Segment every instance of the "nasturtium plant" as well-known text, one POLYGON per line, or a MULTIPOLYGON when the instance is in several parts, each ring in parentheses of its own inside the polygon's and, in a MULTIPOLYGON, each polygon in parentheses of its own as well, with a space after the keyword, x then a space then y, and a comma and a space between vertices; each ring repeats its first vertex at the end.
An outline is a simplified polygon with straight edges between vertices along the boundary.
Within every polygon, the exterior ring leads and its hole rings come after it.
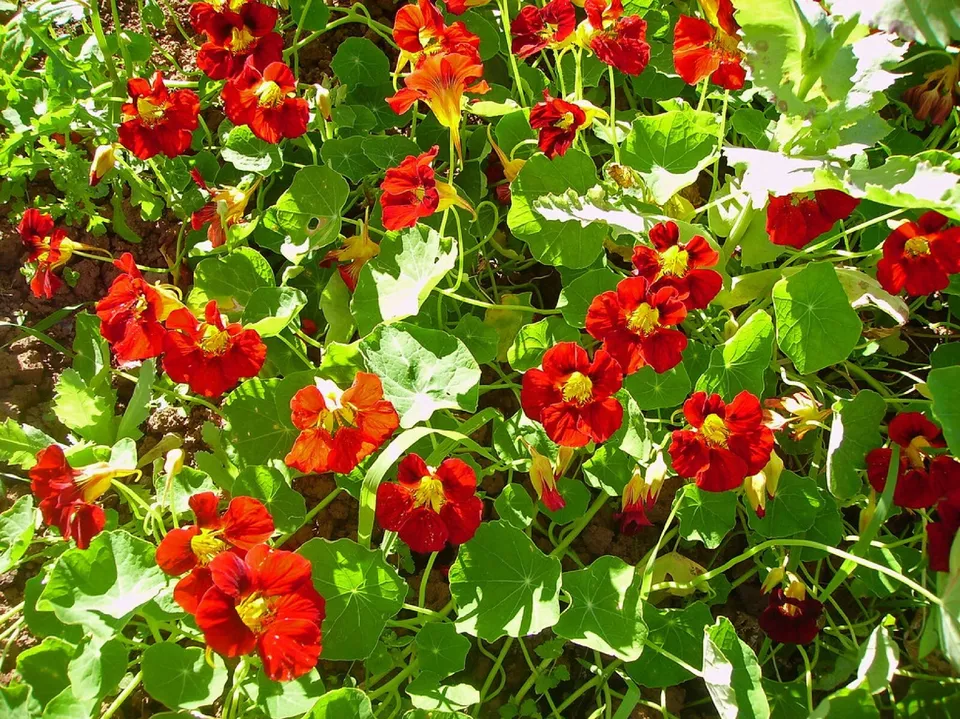
POLYGON ((951 0, 407 0, 386 3, 250 0, 210 3, 44 3, 8 4, 0 52, 0 219, 5 230, 0 342, 0 716, 13 718, 380 719, 716 717, 953 716, 960 659, 960 326, 953 311, 960 292, 960 11, 951 0))

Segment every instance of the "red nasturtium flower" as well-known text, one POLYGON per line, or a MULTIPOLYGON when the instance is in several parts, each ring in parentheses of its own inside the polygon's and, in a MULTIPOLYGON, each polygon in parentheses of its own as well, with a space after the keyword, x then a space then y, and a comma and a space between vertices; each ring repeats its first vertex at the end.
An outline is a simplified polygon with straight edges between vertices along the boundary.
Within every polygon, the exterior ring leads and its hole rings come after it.
POLYGON ((288 66, 282 62, 272 62, 261 71, 249 57, 241 73, 228 81, 222 92, 225 114, 236 125, 247 125, 258 138, 269 143, 277 143, 284 138, 292 139, 305 134, 309 117, 309 106, 306 100, 296 96, 297 80, 288 66))
POLYGON ((551 0, 542 8, 532 5, 523 6, 511 25, 512 41, 512 52, 521 58, 525 59, 549 47, 556 49, 564 46, 571 38, 576 28, 576 14, 571 0, 551 0))
POLYGON ((458 155, 462 156, 460 137, 461 105, 465 93, 483 94, 489 91, 489 86, 483 79, 483 66, 477 56, 456 53, 428 55, 404 80, 404 87, 386 100, 397 115, 404 113, 421 100, 426 103, 441 125, 448 128, 458 155))
POLYGON ((588 23, 586 34, 589 46, 601 61, 616 68, 628 75, 640 75, 646 67, 650 58, 650 47, 645 38, 647 23, 638 16, 633 15, 624 17, 622 0, 585 0, 584 7, 587 13, 588 23))
POLYGON ((298 391, 291 401, 292 423, 301 431, 285 461, 287 465, 305 473, 318 473, 332 472, 347 474, 383 444, 399 426, 399 417, 391 402, 383 397, 382 383, 376 375, 364 372, 358 372, 350 388, 341 391, 333 381, 317 378, 314 383, 298 391))
POLYGON ((820 631, 820 619, 823 612, 823 606, 821 602, 807 595, 806 587, 798 580, 793 580, 785 590, 779 587, 771 592, 768 606, 764 609, 759 618, 759 625, 771 640, 782 643, 805 645, 811 643, 820 631))
POLYGON ((179 576, 186 574, 174 588, 174 599, 187 613, 195 614, 200 601, 213 584, 208 566, 215 557, 228 550, 241 555, 254 546, 267 541, 276 529, 271 515, 259 500, 249 497, 237 497, 231 500, 226 510, 221 514, 218 509, 220 496, 212 492, 203 492, 190 496, 189 503, 196 520, 195 524, 170 530, 157 547, 156 558, 158 566, 168 575, 179 576))
POLYGON ((600 442, 606 441, 621 427, 624 409, 613 395, 622 387, 623 372, 616 361, 603 349, 596 351, 592 363, 585 349, 573 342, 561 342, 544 352, 541 369, 527 370, 522 379, 521 404, 526 416, 542 424, 550 440, 564 447, 581 447, 591 441, 600 442))
POLYGON ((433 163, 439 151, 438 146, 433 146, 428 152, 405 158, 398 166, 387 170, 381 188, 382 222, 386 230, 396 230, 413 227, 418 220, 453 206, 458 206, 473 212, 469 203, 458 195, 455 187, 449 182, 437 182, 433 163))
POLYGON ((102 508, 94 503, 110 486, 114 478, 135 473, 136 469, 120 468, 101 462, 75 469, 69 463, 61 447, 55 444, 39 451, 36 455, 37 462, 29 472, 32 492, 39 501, 39 505, 45 524, 58 528, 64 540, 73 539, 79 548, 85 549, 89 546, 91 539, 101 532, 105 524, 105 514, 102 508))
POLYGON ((272 681, 288 681, 302 676, 315 667, 321 652, 321 625, 325 615, 325 601, 313 585, 310 561, 300 555, 259 544, 249 550, 243 558, 231 552, 220 553, 208 566, 213 585, 203 596, 196 612, 196 620, 209 648, 227 657, 238 657, 257 651, 263 663, 264 672, 272 681))
POLYGON ((456 53, 473 57, 479 62, 479 37, 469 31, 461 20, 447 26, 443 16, 431 0, 418 0, 417 4, 409 4, 402 7, 397 11, 393 29, 393 37, 401 52, 398 69, 402 69, 408 61, 416 67, 426 56, 443 53, 456 53))
POLYGON ((604 292, 593 299, 589 307, 586 318, 586 330, 593 337, 603 342, 603 347, 620 365, 625 375, 629 375, 649 365, 658 373, 666 372, 679 364, 688 339, 680 330, 673 328, 686 318, 687 310, 675 287, 652 284, 644 277, 630 277, 619 282, 615 291, 604 292))
POLYGON ((248 58, 258 70, 264 70, 270 63, 282 61, 283 38, 274 29, 278 15, 277 9, 258 2, 246 2, 237 12, 225 11, 211 15, 205 24, 207 39, 197 53, 197 67, 210 78, 216 80, 235 77, 241 73, 248 58))
POLYGON ((717 393, 709 396, 704 392, 696 392, 684 403, 683 412, 692 430, 674 430, 669 451, 674 469, 681 477, 694 479, 700 489, 717 492, 738 489, 746 477, 759 473, 768 464, 774 445, 773 433, 764 424, 759 398, 747 391, 742 391, 727 405, 717 393))
POLYGON ((198 320, 188 308, 173 311, 167 319, 163 363, 163 369, 174 382, 187 383, 192 391, 210 398, 217 398, 237 385, 240 380, 256 376, 263 366, 267 350, 258 333, 252 329, 244 329, 240 323, 226 323, 214 299, 205 306, 205 321, 198 320))
POLYGON ((846 219, 859 204, 860 200, 851 197, 845 193, 835 190, 818 190, 812 198, 799 193, 771 198, 767 209, 766 230, 773 244, 801 249, 809 243, 827 231, 839 220, 846 219))
POLYGON ((447 458, 436 469, 429 467, 418 454, 409 454, 399 464, 397 482, 383 482, 378 487, 376 505, 376 519, 383 529, 396 532, 413 552, 428 553, 441 551, 448 543, 457 546, 469 541, 474 535, 482 520, 482 501, 476 495, 477 479, 474 470, 461 459, 447 458))
POLYGON ((719 253, 712 248, 703 236, 697 235, 684 244, 679 241, 680 234, 678 225, 673 220, 653 225, 649 233, 653 248, 640 245, 634 246, 632 260, 636 274, 659 286, 670 286, 675 288, 688 310, 706 308, 722 288, 722 276, 711 268, 719 262, 719 253))
POLYGON ((191 226, 195 231, 207 226, 207 238, 214 248, 224 245, 227 239, 226 227, 242 223, 248 201, 258 182, 246 190, 231 186, 219 187, 209 187, 198 170, 194 168, 190 173, 196 184, 209 196, 209 202, 191 215, 191 226))
POLYGON ((213 0, 213 2, 195 2, 191 4, 189 12, 191 24, 197 33, 202 33, 206 32, 208 25, 215 20, 216 16, 222 13, 230 12, 235 13, 239 12, 249 0, 213 0))
MULTIPOLYGON (((894 490, 894 505, 912 509, 924 509, 932 507, 939 499, 953 489, 950 485, 958 465, 953 459, 947 456, 932 456, 926 451, 931 448, 943 448, 945 444, 938 427, 919 412, 905 412, 897 415, 889 424, 888 433, 890 440, 901 446, 896 486, 894 490)), ((875 491, 882 492, 885 486, 893 451, 888 448, 878 448, 869 452, 866 457, 868 480, 875 491)))
POLYGON ((380 246, 370 238, 368 225, 364 224, 359 235, 355 235, 344 239, 342 245, 339 249, 329 251, 321 264, 325 266, 329 262, 337 262, 337 268, 343 282, 351 292, 355 291, 362 267, 370 260, 380 254, 380 246))
POLYGON ((30 208, 25 211, 17 229, 22 241, 28 252, 27 261, 36 263, 36 268, 30 282, 30 287, 34 296, 50 299, 63 284, 62 280, 54 274, 55 270, 67 264, 73 252, 79 245, 66 238, 66 230, 56 227, 52 216, 45 214, 34 208, 30 208))
POLYGON ((700 4, 708 20, 681 15, 675 27, 673 48, 675 69, 682 79, 690 85, 695 85, 708 76, 715 84, 729 90, 740 90, 745 83, 744 54, 739 50, 738 25, 733 16, 734 10, 731 0, 700 0, 700 4))
POLYGON ((878 264, 877 279, 886 291, 896 294, 905 289, 909 296, 925 295, 944 290, 950 283, 949 275, 960 272, 960 226, 945 228, 948 218, 936 212, 926 212, 915 222, 905 222, 891 232, 883 244, 883 256, 878 264))
POLYGON ((580 130, 589 125, 592 119, 584 109, 575 103, 550 96, 549 91, 544 89, 544 100, 536 104, 530 111, 530 124, 532 129, 539 131, 538 146, 550 159, 564 155, 573 144, 580 130))
POLYGON ((119 142, 141 160, 147 160, 161 153, 170 158, 176 157, 189 150, 193 131, 198 128, 199 100, 194 91, 187 89, 168 90, 164 82, 162 73, 158 71, 154 76, 152 86, 146 79, 134 78, 128 80, 127 87, 132 101, 122 106, 122 121, 118 129, 119 142))
POLYGON ((927 538, 927 544, 926 548, 930 570, 940 572, 950 572, 949 560, 952 546, 957 533, 960 528, 960 491, 955 489, 938 502, 937 508, 938 520, 926 524, 927 538))
POLYGON ((96 305, 96 313, 101 320, 100 332, 110 345, 111 349, 120 362, 133 362, 159 356, 163 352, 166 330, 162 324, 173 311, 183 306, 173 289, 150 284, 145 281, 131 254, 126 252, 113 264, 122 272, 113 281, 107 293, 96 305))

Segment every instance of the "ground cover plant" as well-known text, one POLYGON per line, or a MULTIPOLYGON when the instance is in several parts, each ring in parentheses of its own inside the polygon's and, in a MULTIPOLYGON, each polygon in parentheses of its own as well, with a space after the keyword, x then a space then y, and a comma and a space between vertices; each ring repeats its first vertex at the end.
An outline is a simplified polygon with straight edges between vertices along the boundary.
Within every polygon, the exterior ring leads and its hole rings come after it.
POLYGON ((960 714, 960 327, 951 307, 960 290, 960 8, 949 0, 428 0, 407 1, 255 0, 42 0, 1 4, 0 422, 0 715, 13 718, 112 717, 379 719, 721 717, 946 717, 960 714))

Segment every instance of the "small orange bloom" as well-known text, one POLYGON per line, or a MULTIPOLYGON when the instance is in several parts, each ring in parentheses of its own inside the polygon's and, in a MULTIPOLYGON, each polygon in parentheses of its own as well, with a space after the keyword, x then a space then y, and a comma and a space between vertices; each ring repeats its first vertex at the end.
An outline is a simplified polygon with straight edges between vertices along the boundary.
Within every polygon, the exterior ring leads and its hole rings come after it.
POLYGON ((681 14, 675 28, 674 39, 674 63, 676 71, 684 81, 694 86, 707 77, 720 86, 729 90, 740 90, 745 83, 745 71, 743 65, 744 54, 739 49, 738 25, 733 17, 734 9, 730 0, 701 0, 700 4, 709 21, 681 14))
POLYGON ((420 100, 426 103, 441 124, 450 130, 458 155, 462 155, 459 130, 463 97, 465 93, 482 94, 488 92, 490 86, 482 79, 483 66, 477 58, 457 53, 429 56, 412 72, 404 78, 405 87, 386 100, 397 115, 404 113, 420 100))

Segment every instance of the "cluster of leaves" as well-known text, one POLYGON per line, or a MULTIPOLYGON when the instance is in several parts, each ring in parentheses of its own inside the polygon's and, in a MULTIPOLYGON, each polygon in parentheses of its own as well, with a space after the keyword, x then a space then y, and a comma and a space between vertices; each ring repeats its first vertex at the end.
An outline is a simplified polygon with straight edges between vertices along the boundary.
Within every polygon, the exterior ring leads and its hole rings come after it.
MULTIPOLYGON (((0 570, 25 579, 23 601, 0 615, 0 669, 19 640, 15 680, 0 689, 0 714, 12 717, 117 717, 138 694, 166 716, 448 719, 452 717, 625 717, 642 705, 669 714, 663 689, 681 685, 723 717, 948 715, 958 707, 955 668, 960 667, 960 545, 956 487, 943 484, 923 507, 899 497, 908 482, 933 482, 933 462, 960 454, 960 360, 950 302, 960 293, 960 240, 951 229, 926 232, 922 213, 938 212, 941 228, 960 222, 960 124, 955 107, 932 126, 929 104, 959 97, 960 10, 937 0, 733 0, 735 26, 716 15, 721 2, 604 2, 601 27, 584 24, 524 59, 516 56, 510 27, 524 12, 515 0, 420 3, 472 34, 487 91, 456 106, 459 149, 448 116, 430 102, 398 113, 392 99, 420 58, 397 49, 396 33, 367 10, 294 0, 279 14, 285 61, 302 76, 310 70, 300 55, 342 27, 358 30, 331 49, 330 76, 295 91, 312 102, 306 133, 274 144, 212 112, 224 84, 184 68, 159 36, 196 47, 187 19, 146 0, 131 27, 117 7, 64 1, 27 3, 0 33, 3 199, 17 220, 28 207, 51 213, 70 236, 111 234, 139 248, 127 217, 172 224, 180 231, 166 269, 186 309, 199 317, 209 305, 261 339, 267 356, 257 376, 233 382, 225 396, 198 396, 194 381, 176 382, 155 358, 120 364, 97 315, 79 306, 19 328, 67 355, 44 430, 7 419, 0 427, 0 453, 13 502, 0 516, 0 570), (157 565, 157 545, 190 522, 191 498, 205 492, 256 499, 274 519, 272 544, 310 562, 313 585, 325 601, 320 665, 280 683, 256 656, 226 657, 208 649, 205 625, 173 597, 178 582, 157 565), (698 237, 716 254, 722 290, 677 323, 687 340, 676 366, 627 372, 612 397, 624 415, 612 434, 568 447, 523 397, 549 349, 576 343, 599 355, 590 306, 634 274, 629 258, 671 221, 685 244, 698 237), (305 387, 350 387, 371 374, 396 414, 397 432, 362 455, 318 504, 296 490, 307 478, 287 457, 307 429, 292 414, 305 387), (435 467, 454 456, 477 476, 484 520, 465 542, 420 556, 384 525, 377 499, 411 453, 435 467), (692 475, 683 483, 672 446, 694 418, 684 405, 697 392, 731 406, 745 393, 764 402, 777 445, 767 466, 721 491, 692 475), (203 112, 189 153, 143 160, 116 145, 126 80, 159 70, 175 88, 195 90, 203 112), (72 468, 108 467, 114 493, 95 537, 66 537, 24 482, 51 445, 61 445, 72 468), (674 60, 680 16, 703 16, 716 34, 732 29, 743 87, 689 86, 674 60), (457 201, 429 207, 404 228, 383 220, 395 173, 426 152, 457 201), (795 243, 773 242, 772 197, 811 203, 827 190, 859 201, 836 223, 795 243), (201 430, 206 447, 183 462, 181 431, 145 444, 144 424, 154 410, 188 412, 199 405, 213 413, 201 430), (788 624, 816 604, 811 640, 792 640, 761 620, 765 636, 746 633, 737 597, 760 596, 788 624), (903 268, 924 250, 950 282, 904 298, 876 267, 881 257, 903 268), (650 62, 637 74, 595 36, 616 32, 623 18, 642 18, 650 62), (868 457, 885 445, 884 426, 905 413, 922 413, 932 428, 918 443, 889 432, 888 472, 868 477, 868 457), (566 103, 553 129, 567 130, 584 113, 567 149, 545 141, 535 108, 543 95, 566 103), (333 541, 311 532, 335 501, 356 509, 356 534, 333 541), (623 557, 593 550, 587 531, 622 531, 623 557), (47 328, 75 312, 72 349, 46 336, 47 328), (895 231, 909 221, 924 248, 891 252, 895 231), (229 197, 195 186, 193 170, 220 188, 244 188, 240 208, 229 197), (215 243, 196 218, 206 205, 224 237, 215 243), (113 165, 89 163, 108 144, 113 165), (427 605, 428 589, 439 587, 448 600, 427 605), (650 526, 657 502, 668 510, 650 526)), ((448 502, 427 485, 413 503, 448 502)), ((438 182, 408 192, 418 208, 438 182)), ((567 402, 583 389, 562 384, 554 389, 567 402)), ((49 246, 30 260, 52 263, 49 246)))

